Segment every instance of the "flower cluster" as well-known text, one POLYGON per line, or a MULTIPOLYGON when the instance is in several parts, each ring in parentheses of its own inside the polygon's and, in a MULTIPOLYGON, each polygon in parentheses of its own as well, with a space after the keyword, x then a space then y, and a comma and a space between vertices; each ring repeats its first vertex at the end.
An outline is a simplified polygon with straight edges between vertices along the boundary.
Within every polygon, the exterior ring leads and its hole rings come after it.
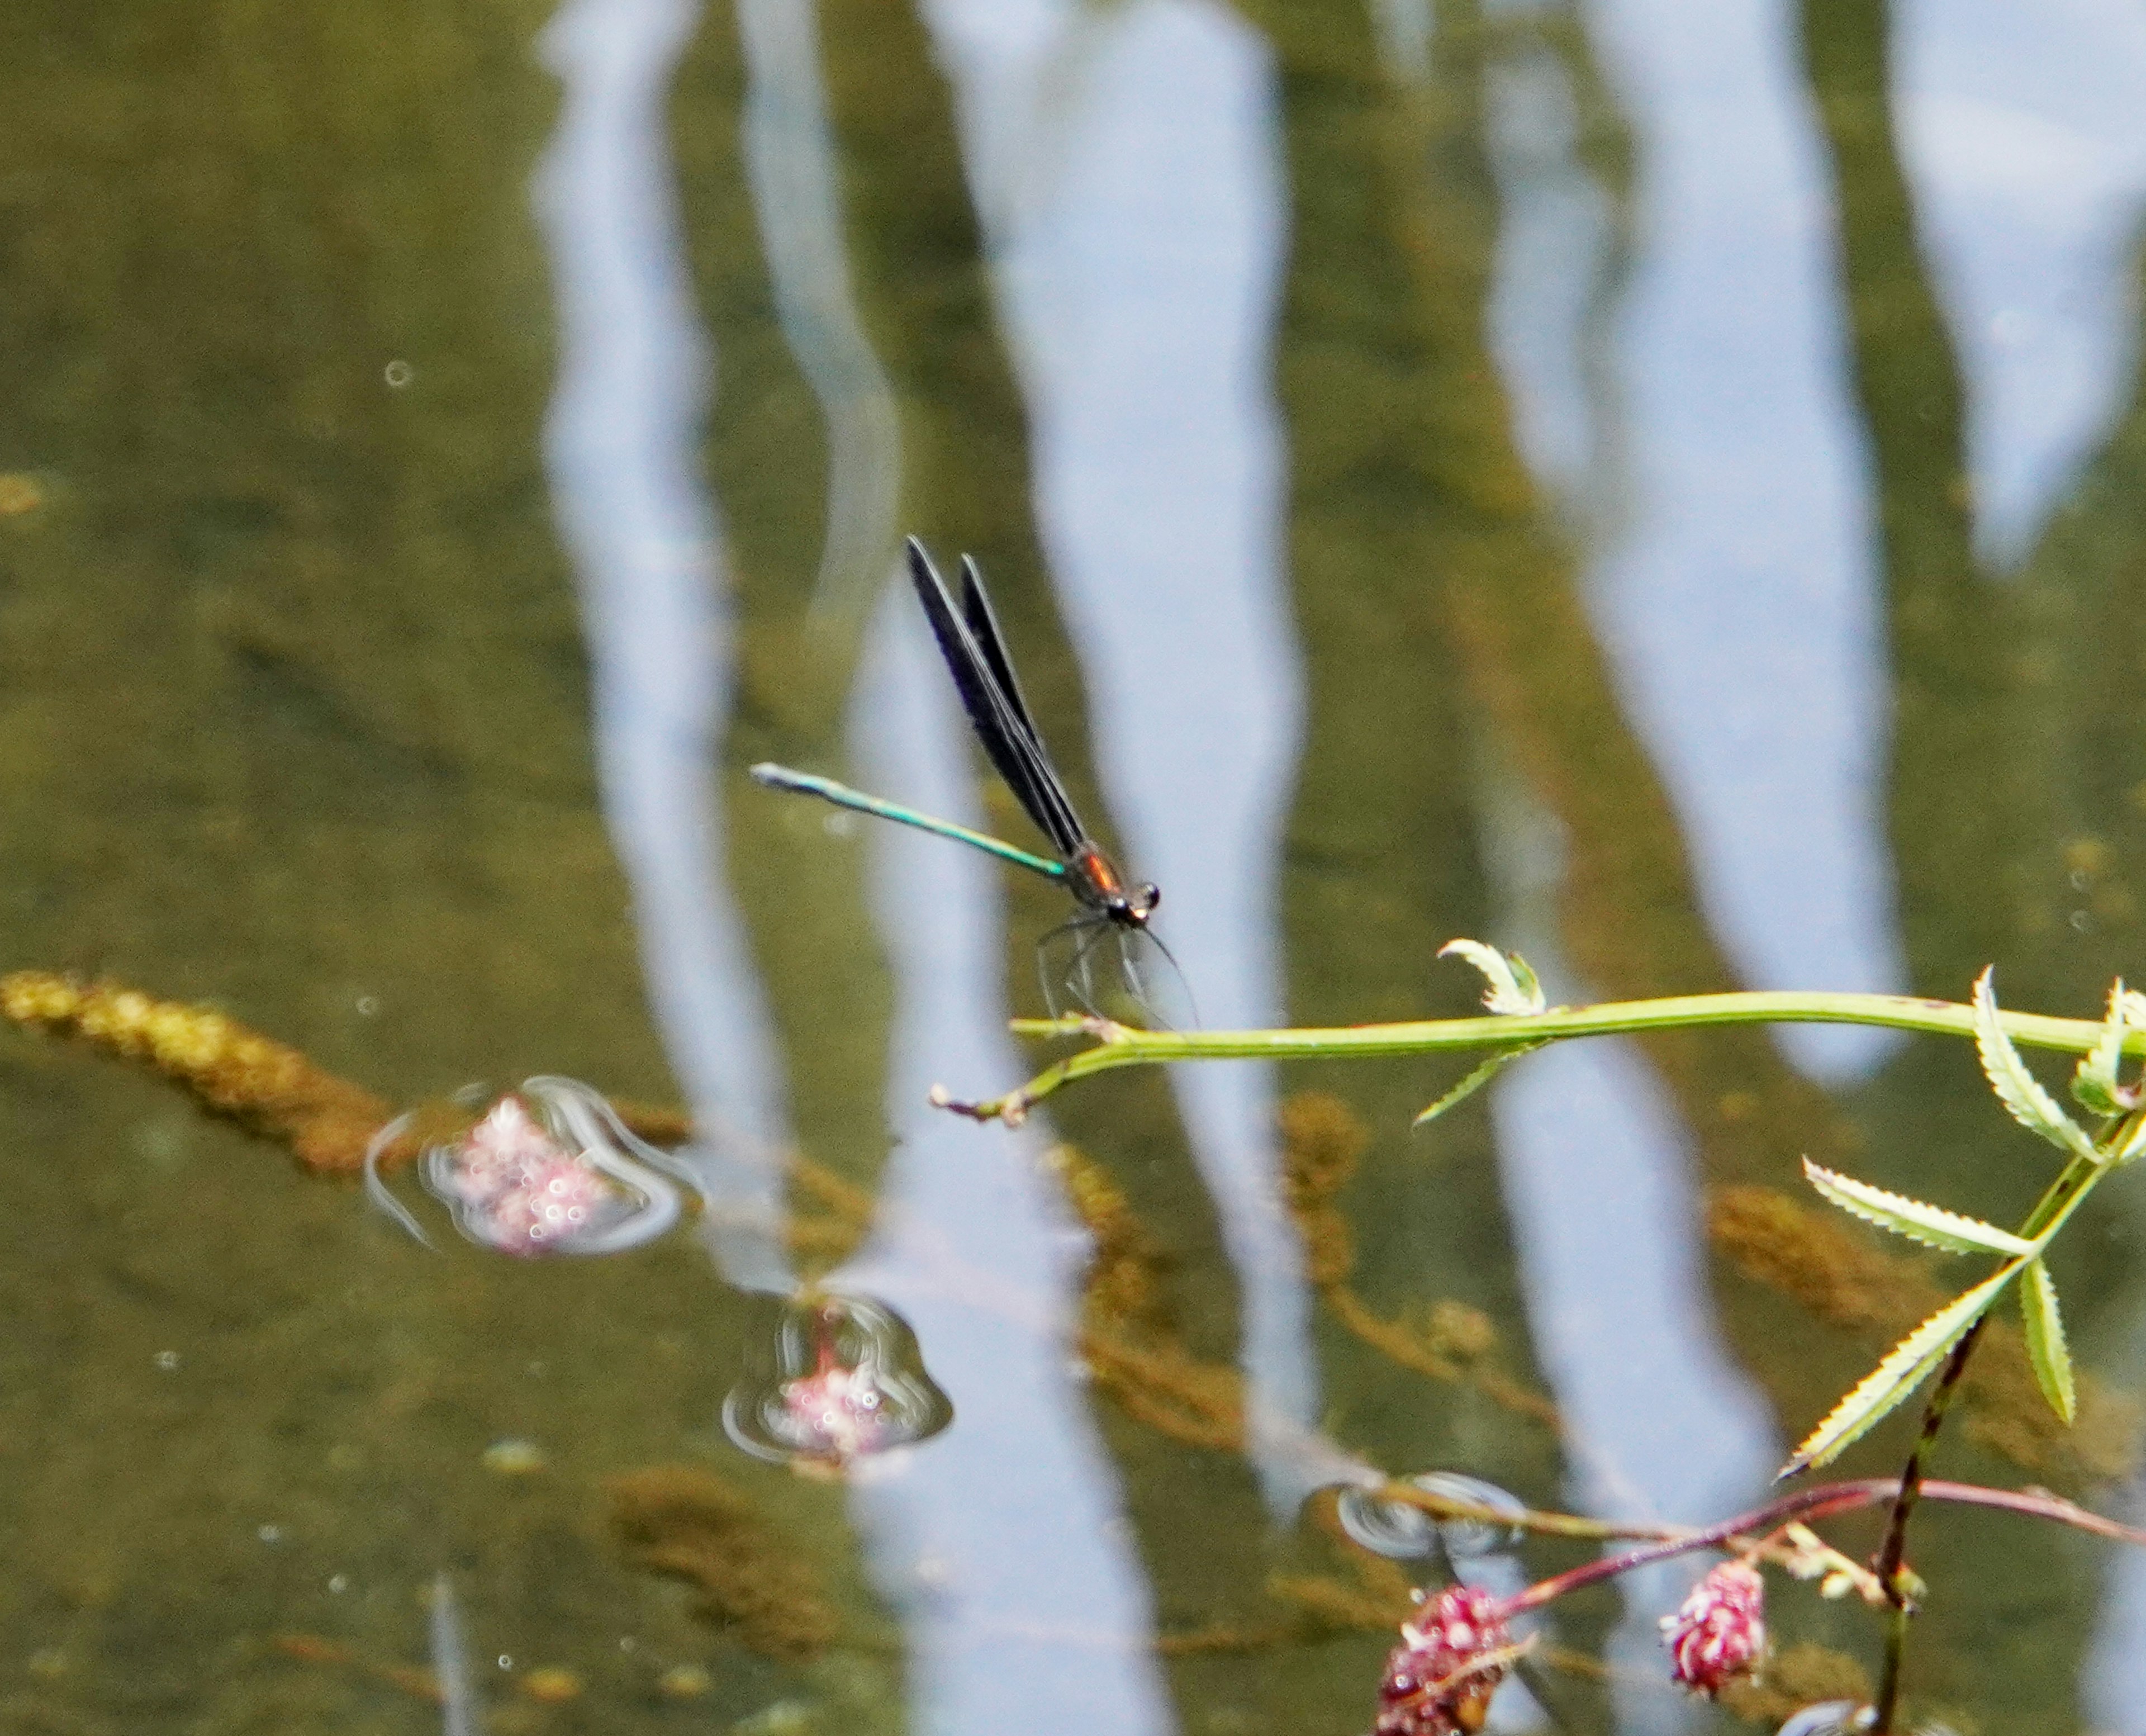
POLYGON ((563 1147, 514 1095, 505 1095, 451 1150, 440 1175, 441 1190, 456 1207, 457 1220, 474 1238, 503 1251, 531 1257, 564 1245, 616 1209, 616 1190, 600 1173, 563 1147))
POLYGON ((1499 1599, 1488 1592, 1457 1584, 1439 1594, 1419 1619, 1401 1626, 1402 1645, 1390 1654, 1381 1686, 1374 1736, 1450 1736, 1480 1730, 1487 1717, 1490 1699, 1510 1669, 1515 1650, 1499 1599))
POLYGON ((841 1463, 876 1452, 886 1444, 898 1419, 892 1415, 872 1369, 829 1365, 811 1374, 783 1383, 781 1400, 800 1452, 841 1463))
POLYGON ((809 1292, 779 1304, 769 1335, 748 1349, 748 1373, 726 1398, 722 1422, 734 1443, 751 1454, 810 1473, 841 1474, 861 1459, 926 1439, 946 1426, 953 1414, 951 1404, 926 1369, 913 1332, 895 1310, 868 1297, 809 1292))
POLYGON ((1744 1562, 1733 1560, 1719 1564, 1701 1580, 1677 1612, 1660 1621, 1664 1640, 1671 1654, 1673 1677, 1680 1685, 1711 1698, 1734 1679, 1752 1669, 1765 1647, 1763 1579, 1756 1569, 1744 1562))

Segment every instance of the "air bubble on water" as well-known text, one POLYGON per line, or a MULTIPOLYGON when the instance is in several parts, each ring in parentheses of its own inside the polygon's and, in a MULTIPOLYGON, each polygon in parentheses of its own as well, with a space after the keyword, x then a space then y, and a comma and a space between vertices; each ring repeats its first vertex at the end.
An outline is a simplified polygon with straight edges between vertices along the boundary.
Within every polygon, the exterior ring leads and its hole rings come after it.
MULTIPOLYGON (((1442 1543, 1445 1554, 1456 1559, 1493 1554, 1510 1549, 1520 1539, 1520 1527, 1469 1519, 1441 1519, 1404 1501, 1382 1499, 1376 1489, 1351 1488, 1342 1491, 1336 1502, 1337 1518, 1346 1534, 1364 1548, 1390 1559, 1405 1559, 1430 1556, 1442 1543)), ((1432 1472, 1404 1479, 1405 1484, 1426 1494, 1521 1516, 1525 1505, 1507 1490, 1481 1479, 1455 1473, 1432 1472)))

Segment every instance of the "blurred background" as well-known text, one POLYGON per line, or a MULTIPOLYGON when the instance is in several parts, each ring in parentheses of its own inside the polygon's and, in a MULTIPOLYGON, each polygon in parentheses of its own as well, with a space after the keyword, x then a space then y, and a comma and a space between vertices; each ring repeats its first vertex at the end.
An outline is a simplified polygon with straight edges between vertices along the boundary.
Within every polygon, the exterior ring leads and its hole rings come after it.
MULTIPOLYGON (((1799 1158, 2009 1222, 2049 1175, 1956 1044, 1811 1026, 1552 1050, 1423 1132, 1409 1124, 1464 1068, 1434 1060, 1117 1073, 1062 1095, 1017 1133, 932 1112, 928 1088, 992 1095, 1042 1064, 1003 1021, 1040 1009, 1032 952, 1064 898, 965 851, 754 786, 744 768, 771 757, 1036 843, 979 759, 895 559, 901 533, 983 562, 1036 713, 1090 825, 1165 896, 1158 920, 1214 1028, 1461 1015, 1481 985, 1437 947, 1461 935, 1520 949, 1563 1002, 1759 987, 1964 993, 1989 961, 2008 1005, 2084 1017, 2138 960, 2146 823, 2146 439, 2136 245, 2146 190, 2146 17, 2117 0, 1244 3, 1191 0, 586 0, 12 2, 0 22, 0 957, 217 1006, 399 1106, 541 1072, 693 1112, 708 1187, 761 1226, 577 1261, 438 1251, 151 1075, 75 1045, 0 1039, 8 1198, 0 1253, 0 1731, 421 1732, 1354 1733, 1366 1729, 1393 1629, 1437 1564, 1366 1551, 1337 1519, 1332 1485, 1445 1469, 1554 1505, 1642 1521, 1702 1521, 1759 1501, 1789 1445, 1959 1277, 1824 1215, 1799 1158), (946 1434, 832 1482, 746 1457, 718 1419, 784 1291, 812 1280, 899 1309, 957 1414, 946 1434), (444 1633, 466 1651, 469 1694, 437 1701, 444 1633)), ((1910 1707, 1961 1735, 2136 1732, 2146 1719, 2146 1562, 1999 1515, 1924 1509, 1910 1707)), ((1986 1346, 1939 1473, 2055 1489, 2123 1514, 2137 1497, 2146 1197, 2128 1180, 2099 1192, 2056 1261, 2088 1386, 2075 1430, 2049 1421, 2008 1327, 1986 1346)), ((1868 1613, 1776 1586, 1774 1686, 1731 1713, 1675 1694, 1653 1631, 1689 1566, 1562 1602, 1497 1730, 1769 1730, 1800 1703, 1866 1693, 1880 1631, 1868 1613)), ((1469 1568, 1507 1589, 1585 1556, 1535 1544, 1469 1568)), ((1855 1474, 1898 1467, 1904 1417, 1850 1456, 1855 1474)))

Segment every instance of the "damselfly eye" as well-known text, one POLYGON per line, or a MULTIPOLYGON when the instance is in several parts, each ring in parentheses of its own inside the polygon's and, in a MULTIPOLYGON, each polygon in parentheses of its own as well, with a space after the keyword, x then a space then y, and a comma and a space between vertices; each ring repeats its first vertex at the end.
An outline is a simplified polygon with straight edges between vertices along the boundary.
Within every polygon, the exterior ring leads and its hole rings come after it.
POLYGON ((1151 914, 1159 905, 1160 896, 1160 888, 1155 882, 1143 882, 1139 889, 1139 902, 1137 907, 1139 914, 1143 916, 1151 914))

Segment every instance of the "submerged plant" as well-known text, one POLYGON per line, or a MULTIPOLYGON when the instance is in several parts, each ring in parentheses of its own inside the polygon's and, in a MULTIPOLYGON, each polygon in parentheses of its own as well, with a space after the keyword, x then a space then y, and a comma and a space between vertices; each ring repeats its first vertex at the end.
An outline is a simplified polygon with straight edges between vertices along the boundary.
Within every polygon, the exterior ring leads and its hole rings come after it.
MULTIPOLYGON (((1965 1006, 1904 996, 1797 993, 1706 995, 1575 1009, 1552 1006, 1521 960, 1470 941, 1454 943, 1489 980, 1486 1017, 1305 1031, 1135 1031, 1102 1019, 1015 1022, 1018 1030, 1094 1040, 1020 1090, 992 1102, 949 1105, 978 1118, 1016 1122, 1041 1098, 1085 1075, 1130 1064, 1259 1057, 1303 1060, 1477 1050, 1492 1056, 1425 1112, 1438 1115, 1530 1050, 1569 1038, 1758 1022, 1845 1021, 1971 1037, 2006 1112, 2064 1154, 2063 1168, 2015 1230, 1806 1162, 1806 1179, 1830 1205, 1920 1246, 1993 1260, 1992 1269, 1921 1319, 1804 1439, 1784 1475, 1825 1464, 1936 1377, 1916 1445, 1898 1476, 1800 1488, 1751 1513, 1696 1531, 1630 1527, 1516 1509, 1488 1485, 1439 1474, 1354 1491, 1336 1504, 1338 1527, 1390 1574, 1392 1558, 1467 1555, 1472 1534, 1495 1547, 1515 1529, 1637 1544, 1501 1598, 1465 1583, 1442 1589, 1404 1624, 1379 1689, 1380 1736, 1446 1736, 1480 1729, 1505 1677, 1530 1666, 1517 1623, 1569 1591, 1693 1550, 1729 1553, 1664 1628, 1672 1678, 1739 1711, 1762 1704, 1799 1735, 1894 1729, 1909 1621, 1927 1590, 1905 1560, 1909 1519, 1925 1500, 1989 1507, 2139 1546, 2146 1535, 2037 1489, 2009 1490, 1926 1479, 1924 1467, 1994 1309, 2016 1285, 2034 1386, 2062 1428, 2091 1392, 2073 1366, 2046 1252, 2095 1185, 2146 1150, 2146 1081, 2124 1075, 2124 1056, 2146 1052, 2146 998, 2117 985, 2099 1023, 1999 1012, 1986 971, 1965 1006), (1794 1647, 1767 1674, 1761 1567, 1890 1612, 1884 1679, 1877 1690, 1794 1668, 1794 1647), (1891 1509, 1879 1551, 1868 1564, 1844 1556, 1808 1527, 1879 1505, 1891 1509), (2082 1055, 2071 1090, 2094 1125, 2075 1123, 2020 1060, 2021 1041, 2082 1055)), ((467 1237, 517 1255, 605 1252, 638 1245, 676 1224, 690 1172, 627 1129, 682 1139, 687 1123, 668 1111, 616 1111, 584 1085, 541 1077, 437 1130, 415 1114, 387 1122, 378 1100, 219 1013, 40 971, 0 977, 0 1017, 152 1064, 213 1110, 287 1145, 317 1174, 362 1168, 373 1200, 421 1240, 424 1234, 385 1177, 409 1160, 467 1237)), ((869 1299, 808 1292, 784 1304, 750 1374, 725 1402, 725 1429, 744 1450, 807 1470, 834 1473, 943 1429, 952 1413, 897 1314, 869 1299)), ((1062 1155, 1069 1193, 1096 1240, 1080 1349, 1098 1384, 1137 1418, 1200 1445, 1238 1451, 1245 1429, 1236 1371, 1196 1361, 1174 1339, 1155 1290, 1162 1258, 1106 1176, 1062 1155)), ((1424 1333, 1371 1315, 1345 1286, 1354 1250, 1333 1202, 1360 1141, 1331 1116, 1305 1115, 1293 1141, 1288 1200, 1306 1242, 1308 1275, 1350 1330, 1407 1366, 1495 1389, 1479 1364, 1489 1342, 1475 1329, 1424 1333)), ((1745 1238, 1754 1249, 1807 1234, 1786 1196, 1746 1187, 1745 1238)), ((800 1165, 845 1238, 860 1229, 867 1206, 800 1165)), ((1392 1621, 1398 1599, 1350 1612, 1346 1626, 1392 1621)), ((1759 1274, 1829 1319, 1824 1304, 1772 1271, 1759 1274)))

